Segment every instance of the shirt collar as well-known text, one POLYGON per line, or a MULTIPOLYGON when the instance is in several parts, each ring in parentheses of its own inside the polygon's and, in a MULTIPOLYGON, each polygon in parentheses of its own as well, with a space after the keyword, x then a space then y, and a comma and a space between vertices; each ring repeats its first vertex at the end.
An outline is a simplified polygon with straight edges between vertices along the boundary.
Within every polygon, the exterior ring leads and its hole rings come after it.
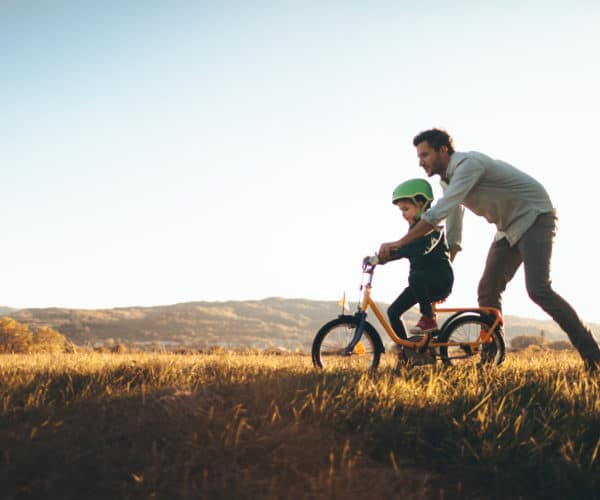
POLYGON ((458 152, 454 152, 450 157, 446 173, 446 177, 447 181, 441 181, 447 185, 450 181, 454 174, 456 169, 461 162, 468 156, 464 153, 458 152))

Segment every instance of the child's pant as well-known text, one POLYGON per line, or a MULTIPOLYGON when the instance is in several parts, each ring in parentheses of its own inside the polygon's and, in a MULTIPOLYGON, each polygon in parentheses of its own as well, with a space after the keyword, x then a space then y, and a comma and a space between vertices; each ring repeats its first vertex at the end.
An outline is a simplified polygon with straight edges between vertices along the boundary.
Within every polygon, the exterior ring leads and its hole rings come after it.
POLYGON ((390 323, 395 332, 402 338, 406 338, 406 332, 401 317, 405 312, 413 306, 418 303, 422 315, 432 316, 432 301, 436 301, 444 299, 450 295, 453 283, 453 276, 451 268, 445 272, 426 270, 411 270, 409 278, 409 285, 396 299, 389 307, 387 311, 390 323))

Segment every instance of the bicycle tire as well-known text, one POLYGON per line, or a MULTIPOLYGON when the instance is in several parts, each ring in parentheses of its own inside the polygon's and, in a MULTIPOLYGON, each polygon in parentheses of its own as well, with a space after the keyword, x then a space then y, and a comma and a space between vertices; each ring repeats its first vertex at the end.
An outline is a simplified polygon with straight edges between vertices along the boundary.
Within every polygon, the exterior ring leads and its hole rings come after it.
POLYGON ((380 362, 381 354, 384 350, 381 338, 374 327, 366 321, 361 339, 351 354, 346 354, 345 350, 352 339, 358 324, 358 319, 354 316, 341 316, 322 326, 315 336, 312 346, 312 357, 313 365, 318 368, 350 368, 368 370, 373 370, 377 368, 380 362))
MULTIPOLYGON (((482 366, 499 365, 505 360, 505 346, 504 337, 499 326, 492 334, 492 343, 484 344, 473 350, 466 346, 443 346, 439 348, 441 361, 446 365, 476 363, 482 366)), ((438 338, 440 342, 474 342, 478 340, 482 328, 489 329, 493 324, 493 319, 483 313, 479 314, 471 314, 458 317, 443 327, 438 338)))

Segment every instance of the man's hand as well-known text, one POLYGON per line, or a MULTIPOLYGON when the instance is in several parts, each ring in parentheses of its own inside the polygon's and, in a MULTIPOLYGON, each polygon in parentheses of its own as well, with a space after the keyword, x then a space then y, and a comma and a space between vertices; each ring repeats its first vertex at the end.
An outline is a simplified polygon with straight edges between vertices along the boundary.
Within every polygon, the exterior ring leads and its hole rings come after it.
POLYGON ((454 262, 454 260, 456 256, 459 251, 459 250, 455 248, 450 250, 450 262, 454 262))

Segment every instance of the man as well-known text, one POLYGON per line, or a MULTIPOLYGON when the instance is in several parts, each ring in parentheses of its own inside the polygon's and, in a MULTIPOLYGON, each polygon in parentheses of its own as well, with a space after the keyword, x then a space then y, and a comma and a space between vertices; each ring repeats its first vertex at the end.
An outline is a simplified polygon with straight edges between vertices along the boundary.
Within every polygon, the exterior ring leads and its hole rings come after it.
POLYGON ((451 136, 442 129, 432 129, 420 133, 413 140, 421 166, 430 178, 437 174, 441 179, 445 194, 402 239, 382 244, 379 251, 380 262, 388 261, 392 252, 407 245, 426 234, 447 218, 447 235, 452 261, 460 248, 464 206, 497 226, 498 231, 489 250, 484 271, 478 286, 478 301, 480 306, 501 308, 501 295, 519 267, 523 262, 527 289, 530 298, 552 317, 567 334, 590 372, 598 372, 600 368, 600 350, 589 328, 584 325, 573 308, 552 289, 550 277, 551 257, 557 218, 549 196, 543 186, 529 175, 502 161, 493 159, 479 152, 455 152, 451 136))

